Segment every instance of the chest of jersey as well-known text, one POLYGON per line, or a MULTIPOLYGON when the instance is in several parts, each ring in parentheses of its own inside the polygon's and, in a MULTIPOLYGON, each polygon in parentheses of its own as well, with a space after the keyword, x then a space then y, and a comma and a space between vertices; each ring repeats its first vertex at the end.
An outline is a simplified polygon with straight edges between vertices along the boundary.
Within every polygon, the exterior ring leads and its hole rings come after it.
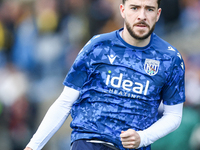
POLYGON ((161 57, 154 57, 150 49, 149 52, 140 51, 136 51, 124 49, 117 50, 110 49, 106 50, 100 54, 95 56, 91 62, 92 70, 88 80, 89 80, 91 85, 95 86, 99 89, 103 91, 103 92, 125 97, 151 100, 160 99, 160 95, 162 88, 165 83, 166 79, 167 69, 165 64, 170 62, 170 60, 164 59, 161 57))

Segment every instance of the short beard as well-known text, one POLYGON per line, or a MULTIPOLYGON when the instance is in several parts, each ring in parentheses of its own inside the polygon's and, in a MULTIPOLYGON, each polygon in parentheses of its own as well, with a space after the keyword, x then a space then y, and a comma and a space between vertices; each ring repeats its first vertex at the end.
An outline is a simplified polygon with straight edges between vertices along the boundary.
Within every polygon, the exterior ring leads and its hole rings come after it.
MULTIPOLYGON (((131 28, 130 24, 126 21, 125 20, 125 24, 127 29, 129 33, 134 39, 141 40, 147 39, 153 32, 155 28, 156 23, 154 24, 148 33, 143 36, 138 36, 131 28)), ((142 20, 141 23, 146 25, 142 20)), ((148 24, 147 26, 149 27, 148 24)))

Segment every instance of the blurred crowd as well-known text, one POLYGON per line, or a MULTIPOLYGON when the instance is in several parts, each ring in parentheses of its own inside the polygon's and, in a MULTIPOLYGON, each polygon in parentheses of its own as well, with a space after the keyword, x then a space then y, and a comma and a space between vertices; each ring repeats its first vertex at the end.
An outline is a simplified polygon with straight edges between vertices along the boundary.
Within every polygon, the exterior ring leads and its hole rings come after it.
MULTIPOLYGON (((122 0, 0 0, 0 149, 9 150, 22 150, 26 145, 34 133, 49 107, 59 95, 63 88, 62 83, 67 73, 78 53, 87 41, 93 36, 97 34, 113 31, 123 27, 123 21, 119 12, 119 5, 122 0)), ((161 139, 152 145, 154 150, 199 150, 200 148, 200 0, 163 0, 161 6, 163 11, 160 19, 156 26, 155 33, 175 46, 181 53, 185 61, 186 69, 186 101, 184 107, 182 123, 178 130, 161 139)), ((69 118, 64 125, 48 143, 43 150, 54 150, 69 149, 70 135, 69 118)))

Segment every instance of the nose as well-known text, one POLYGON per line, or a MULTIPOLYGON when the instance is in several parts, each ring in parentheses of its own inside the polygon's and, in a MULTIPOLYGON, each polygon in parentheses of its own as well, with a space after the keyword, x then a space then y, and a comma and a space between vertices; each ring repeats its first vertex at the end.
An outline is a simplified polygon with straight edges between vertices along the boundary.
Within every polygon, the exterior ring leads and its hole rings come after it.
POLYGON ((138 18, 139 21, 142 20, 146 21, 146 14, 144 9, 141 9, 139 13, 138 18))

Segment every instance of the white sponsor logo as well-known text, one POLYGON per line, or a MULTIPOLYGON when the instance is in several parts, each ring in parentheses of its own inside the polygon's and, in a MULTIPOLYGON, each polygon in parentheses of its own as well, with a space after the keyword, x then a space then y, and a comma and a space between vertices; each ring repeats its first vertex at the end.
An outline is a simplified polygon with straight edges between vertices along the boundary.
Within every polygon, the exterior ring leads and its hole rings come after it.
POLYGON ((117 56, 112 55, 108 55, 109 60, 112 65, 114 61, 116 57, 117 56))
MULTIPOLYGON (((134 98, 138 98, 134 95, 129 93, 128 92, 133 92, 137 94, 142 94, 147 95, 148 90, 149 86, 149 80, 146 81, 145 88, 143 84, 138 82, 134 82, 130 80, 122 80, 123 76, 123 75, 121 72, 118 78, 118 76, 111 77, 110 73, 109 75, 108 73, 106 80, 106 85, 107 85, 111 84, 110 85, 115 88, 119 88, 121 87, 126 91, 128 91, 126 92, 120 91, 119 90, 109 89, 109 92, 113 92, 113 93, 126 96, 134 98)), ((111 71, 108 72, 111 73, 111 71)))

